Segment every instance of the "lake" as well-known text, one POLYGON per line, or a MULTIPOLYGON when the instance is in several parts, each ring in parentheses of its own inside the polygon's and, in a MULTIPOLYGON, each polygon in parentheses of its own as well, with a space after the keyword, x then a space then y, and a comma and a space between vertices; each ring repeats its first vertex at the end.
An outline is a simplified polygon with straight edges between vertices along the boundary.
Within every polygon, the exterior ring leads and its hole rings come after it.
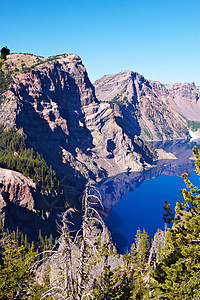
POLYGON ((105 216, 106 224, 111 232, 114 242, 117 246, 119 253, 124 254, 131 246, 133 242, 138 228, 147 232, 152 239, 158 228, 164 229, 163 212, 164 201, 167 200, 170 204, 173 212, 177 201, 183 201, 183 197, 179 191, 185 187, 184 179, 180 177, 183 172, 190 174, 189 177, 194 184, 200 187, 200 183, 199 178, 194 170, 194 160, 189 159, 192 155, 192 148, 195 144, 181 141, 158 145, 163 149, 176 155, 177 159, 169 160, 160 160, 155 167, 147 171, 132 173, 126 173, 110 178, 99 187, 107 213, 105 216))

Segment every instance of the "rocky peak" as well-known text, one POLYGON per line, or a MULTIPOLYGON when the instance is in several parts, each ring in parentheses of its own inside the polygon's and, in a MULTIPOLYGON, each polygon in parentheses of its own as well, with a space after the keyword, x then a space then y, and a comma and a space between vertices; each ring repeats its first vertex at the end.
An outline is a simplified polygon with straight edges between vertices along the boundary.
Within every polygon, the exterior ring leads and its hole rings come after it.
MULTIPOLYGON (((128 169, 133 170, 139 170, 148 165, 146 159, 148 156, 151 161, 151 155, 148 149, 143 145, 139 146, 135 144, 134 137, 135 134, 131 135, 122 128, 120 122, 117 121, 118 114, 114 112, 108 103, 101 103, 96 99, 94 88, 89 79, 86 70, 78 56, 70 54, 71 55, 63 55, 44 61, 28 71, 18 74, 13 80, 9 88, 3 95, 4 101, 0 107, 0 114, 1 122, 6 127, 14 126, 23 130, 27 137, 29 144, 37 151, 43 155, 47 162, 53 166, 53 168, 70 182, 78 186, 89 178, 95 181, 103 178, 109 175, 114 175, 128 169)), ((123 82, 130 79, 126 73, 123 82)))
POLYGON ((109 102, 120 100, 125 102, 139 101, 141 96, 145 95, 146 92, 155 96, 152 91, 152 88, 148 81, 141 75, 136 72, 130 71, 124 71, 114 75, 109 75, 105 76, 98 80, 94 83, 96 95, 99 100, 109 102))
POLYGON ((176 98, 176 97, 185 99, 189 101, 192 101, 197 102, 199 99, 200 94, 199 92, 199 88, 197 87, 196 86, 194 82, 192 83, 176 84, 166 85, 166 87, 171 95, 172 95, 172 97, 176 98))
POLYGON ((199 87, 196 87, 194 83, 188 84, 179 84, 167 85, 152 81, 146 79, 138 73, 130 71, 125 71, 118 74, 105 76, 94 83, 97 97, 100 101, 109 102, 116 112, 120 113, 126 124, 125 127, 129 123, 131 128, 135 128, 138 135, 148 140, 154 140, 188 138, 189 134, 187 120, 200 122, 200 103, 199 99, 200 91, 199 87))
MULTIPOLYGON (((16 96, 22 100, 32 102, 36 99, 46 101, 49 99, 54 98, 54 100, 61 101, 64 99, 70 103, 74 102, 75 105, 79 105, 79 101, 83 105, 87 105, 93 102, 98 102, 94 94, 94 89, 89 80, 87 76, 86 70, 82 63, 81 59, 76 55, 66 55, 68 56, 59 58, 54 62, 45 62, 34 68, 31 72, 27 73, 23 73, 16 76, 11 85, 10 89, 14 94, 16 96), (70 95, 69 90, 73 87, 75 89, 75 85, 79 90, 73 90, 70 95), (57 99, 55 99, 55 94, 57 94, 57 99)), ((66 105, 67 103, 61 103, 60 104, 66 105)))

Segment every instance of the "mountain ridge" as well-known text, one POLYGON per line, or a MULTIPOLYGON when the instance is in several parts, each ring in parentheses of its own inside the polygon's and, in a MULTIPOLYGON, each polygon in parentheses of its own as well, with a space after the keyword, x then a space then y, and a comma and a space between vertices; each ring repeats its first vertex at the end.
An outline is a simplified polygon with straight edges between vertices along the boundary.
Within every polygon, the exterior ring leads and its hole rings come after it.
POLYGON ((196 87, 194 83, 174 84, 165 85, 157 81, 152 81, 147 79, 142 75, 136 72, 130 71, 124 71, 117 74, 107 75, 96 81, 94 84, 97 97, 100 101, 108 102, 112 105, 113 109, 121 113, 122 118, 138 125, 137 131, 140 136, 147 140, 153 140, 189 138, 189 130, 188 121, 196 122, 200 122, 200 102, 198 101, 200 93, 200 88, 196 87), (130 117, 130 111, 132 114, 130 117))
MULTIPOLYGON (((131 136, 127 134, 116 120, 116 113, 111 109, 109 104, 99 102, 95 95, 95 90, 89 79, 85 68, 79 56, 71 54, 64 54, 52 58, 37 65, 30 69, 24 68, 24 72, 15 75, 8 89, 2 95, 4 100, 0 107, 0 112, 1 122, 6 127, 15 127, 22 130, 26 135, 32 147, 42 154, 53 167, 64 176, 67 176, 69 181, 76 185, 82 184, 90 178, 94 181, 123 172, 128 168, 133 171, 136 170, 141 170, 152 161, 152 154, 142 141, 134 138, 135 134, 131 136)), ((20 55, 21 59, 24 55, 20 55)))

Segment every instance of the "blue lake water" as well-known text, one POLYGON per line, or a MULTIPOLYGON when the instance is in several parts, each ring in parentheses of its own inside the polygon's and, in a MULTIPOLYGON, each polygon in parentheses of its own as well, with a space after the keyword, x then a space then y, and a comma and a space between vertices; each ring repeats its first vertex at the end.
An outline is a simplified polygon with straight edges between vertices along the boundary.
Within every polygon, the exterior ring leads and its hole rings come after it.
POLYGON ((108 182, 105 190, 106 190, 112 193, 110 199, 117 196, 122 189, 121 186, 121 182, 123 182, 123 187, 127 187, 128 184, 135 186, 133 188, 125 191, 125 196, 118 197, 117 204, 108 200, 109 208, 111 209, 111 213, 107 219, 106 224, 111 232, 114 242, 117 246, 119 253, 126 253, 127 249, 129 250, 134 240, 138 227, 141 230, 145 229, 145 230, 152 239, 158 228, 164 229, 163 212, 164 214, 163 205, 166 200, 170 203, 173 214, 174 212, 174 208, 178 200, 182 202, 183 198, 180 192, 181 189, 185 188, 185 184, 183 178, 179 176, 184 172, 188 172, 191 182, 200 188, 200 182, 199 177, 194 171, 194 162, 188 159, 192 154, 191 146, 186 156, 186 151, 185 149, 177 160, 166 162, 161 162, 159 166, 150 171, 150 176, 147 172, 146 178, 137 176, 130 180, 132 183, 127 183, 130 176, 125 178, 121 176, 119 179, 117 177, 113 179, 112 183, 108 182), (163 175, 161 174, 169 174, 170 175, 163 175))
MULTIPOLYGON (((112 212, 106 223, 110 231, 112 232, 113 240, 117 242, 119 253, 125 253, 127 249, 129 249, 133 242, 138 228, 147 232, 151 238, 153 237, 158 228, 164 229, 163 210, 164 201, 167 200, 170 204, 173 212, 177 201, 184 201, 180 191, 185 186, 183 178, 175 176, 162 175, 158 177, 142 183, 139 188, 123 197, 119 203, 112 208, 112 212)), ((190 176, 191 181, 200 187, 198 175, 194 172, 190 176)))

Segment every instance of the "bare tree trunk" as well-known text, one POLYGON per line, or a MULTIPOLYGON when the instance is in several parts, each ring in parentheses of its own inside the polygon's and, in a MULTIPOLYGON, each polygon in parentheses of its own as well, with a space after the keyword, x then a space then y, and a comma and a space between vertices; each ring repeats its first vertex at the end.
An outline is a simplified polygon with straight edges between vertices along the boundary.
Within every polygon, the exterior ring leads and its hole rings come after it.
POLYGON ((63 216, 63 224, 62 231, 64 242, 64 289, 66 292, 66 296, 69 296, 69 286, 71 290, 71 291, 70 295, 72 300, 75 300, 75 292, 74 281, 72 271, 73 266, 72 255, 73 242, 71 237, 69 233, 69 230, 67 224, 66 216, 68 212, 69 211, 66 211, 63 216))
POLYGON ((78 273, 78 277, 77 296, 77 300, 81 300, 82 298, 83 290, 84 272, 84 261, 86 242, 86 238, 88 223, 88 206, 89 208, 88 201, 88 193, 89 189, 88 185, 87 185, 84 198, 84 204, 83 202, 84 208, 83 222, 82 227, 82 239, 80 251, 79 268, 78 273))

